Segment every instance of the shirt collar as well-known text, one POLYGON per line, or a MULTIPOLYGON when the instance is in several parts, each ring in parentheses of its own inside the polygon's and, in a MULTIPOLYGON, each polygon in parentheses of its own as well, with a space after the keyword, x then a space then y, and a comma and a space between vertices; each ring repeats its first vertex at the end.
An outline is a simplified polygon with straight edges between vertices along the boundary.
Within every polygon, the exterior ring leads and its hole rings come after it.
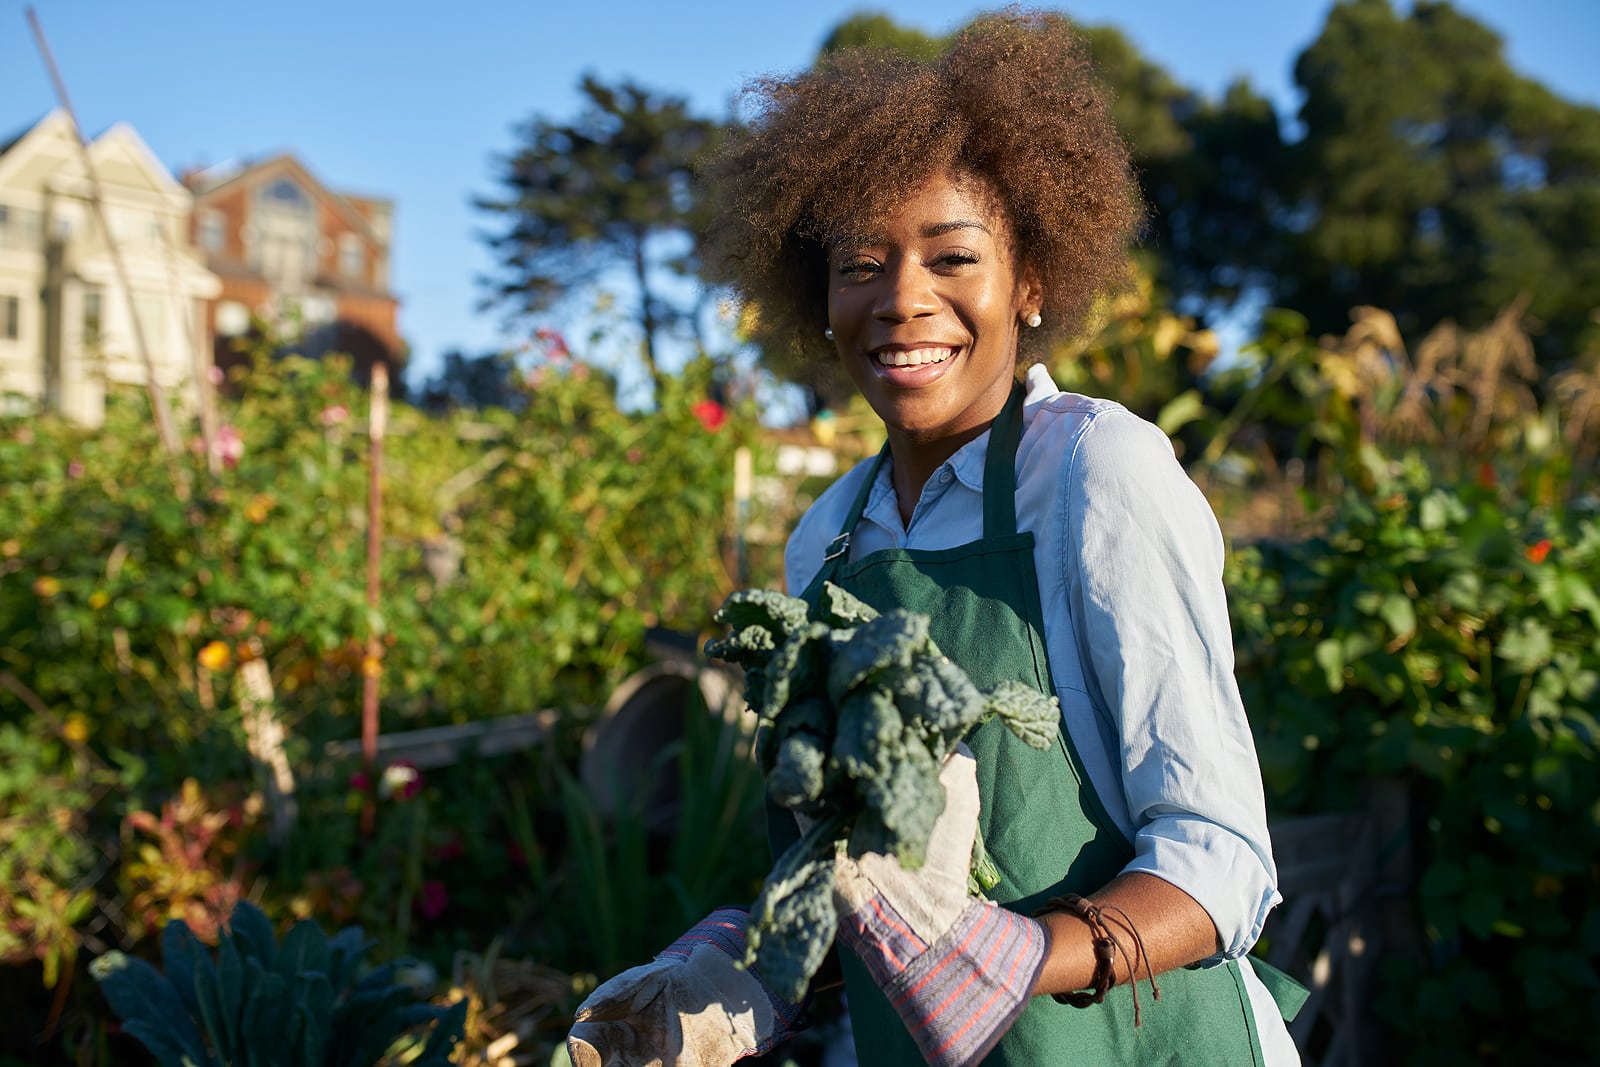
MULTIPOLYGON (((947 468, 963 486, 981 495, 983 490, 985 468, 990 431, 986 431, 964 445, 933 473, 933 478, 938 478, 947 468)), ((1031 421, 1030 408, 1040 401, 1060 391, 1043 364, 1037 363, 1028 368, 1026 376, 1026 394, 1024 400, 1024 427, 1031 421)), ((885 463, 880 466, 864 512, 864 517, 892 505, 884 500, 893 493, 889 464, 885 463)))

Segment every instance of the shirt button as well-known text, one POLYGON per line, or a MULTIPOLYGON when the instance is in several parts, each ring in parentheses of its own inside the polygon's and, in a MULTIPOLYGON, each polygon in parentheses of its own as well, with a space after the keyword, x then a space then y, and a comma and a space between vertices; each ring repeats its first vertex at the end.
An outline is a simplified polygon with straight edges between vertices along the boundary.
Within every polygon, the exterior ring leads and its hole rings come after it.
POLYGON ((949 469, 945 469, 940 472, 939 480, 942 483, 948 484, 953 478, 953 473, 949 469))

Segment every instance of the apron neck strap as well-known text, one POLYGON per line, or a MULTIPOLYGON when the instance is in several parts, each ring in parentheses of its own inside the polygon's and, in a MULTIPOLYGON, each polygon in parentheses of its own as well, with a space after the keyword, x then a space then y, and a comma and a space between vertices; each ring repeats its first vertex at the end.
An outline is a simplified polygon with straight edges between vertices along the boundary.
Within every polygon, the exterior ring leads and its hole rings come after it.
MULTIPOLYGON (((1015 501, 1015 456, 1021 434, 1024 391, 1021 383, 1015 383, 1003 409, 991 425, 985 463, 983 502, 985 538, 1010 535, 1016 532, 1015 501)), ((851 534, 864 512, 879 472, 889 456, 889 445, 885 443, 864 480, 839 532, 826 548, 822 568, 812 584, 819 587, 821 581, 831 580, 848 554, 851 534)))
POLYGON ((986 454, 983 498, 985 539, 1016 534, 1015 493, 1015 459, 1022 429, 1024 390, 1020 383, 1014 383, 1007 402, 991 426, 986 454))

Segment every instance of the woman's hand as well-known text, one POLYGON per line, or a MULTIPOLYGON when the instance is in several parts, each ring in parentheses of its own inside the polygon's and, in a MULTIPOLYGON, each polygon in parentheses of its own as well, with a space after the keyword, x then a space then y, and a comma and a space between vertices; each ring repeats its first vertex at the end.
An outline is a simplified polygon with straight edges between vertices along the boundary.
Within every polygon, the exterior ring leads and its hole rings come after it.
POLYGON ((1045 955, 1049 937, 1040 923, 967 894, 967 877, 980 807, 975 762, 963 745, 947 759, 940 777, 946 793, 945 809, 935 824, 922 868, 906 871, 893 857, 871 854, 855 860, 841 853, 836 870, 836 896, 841 916, 839 938, 856 953, 896 1009, 928 1062, 948 1067, 975 1062, 993 1047, 1026 1005, 1045 955))
POLYGON ((799 1008, 775 1000, 752 972, 734 965, 743 955, 745 911, 725 908, 711 914, 650 963, 620 973, 598 987, 579 1007, 568 1040, 568 1051, 575 1067, 725 1067, 741 1058, 766 1051, 798 1028, 799 1008))

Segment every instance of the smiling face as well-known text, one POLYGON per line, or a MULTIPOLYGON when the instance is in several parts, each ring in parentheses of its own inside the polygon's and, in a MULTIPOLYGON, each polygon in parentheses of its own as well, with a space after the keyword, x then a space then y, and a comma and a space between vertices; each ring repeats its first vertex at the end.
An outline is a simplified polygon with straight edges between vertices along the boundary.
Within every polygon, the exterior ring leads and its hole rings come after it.
POLYGON ((873 224, 868 234, 837 239, 829 250, 828 315, 840 359, 854 383, 885 424, 897 463, 915 457, 935 466, 988 427, 1004 405, 1014 380, 1020 320, 1039 306, 1040 294, 1030 271, 1019 272, 1010 225, 996 195, 982 179, 941 172, 910 196, 888 217, 873 224))

